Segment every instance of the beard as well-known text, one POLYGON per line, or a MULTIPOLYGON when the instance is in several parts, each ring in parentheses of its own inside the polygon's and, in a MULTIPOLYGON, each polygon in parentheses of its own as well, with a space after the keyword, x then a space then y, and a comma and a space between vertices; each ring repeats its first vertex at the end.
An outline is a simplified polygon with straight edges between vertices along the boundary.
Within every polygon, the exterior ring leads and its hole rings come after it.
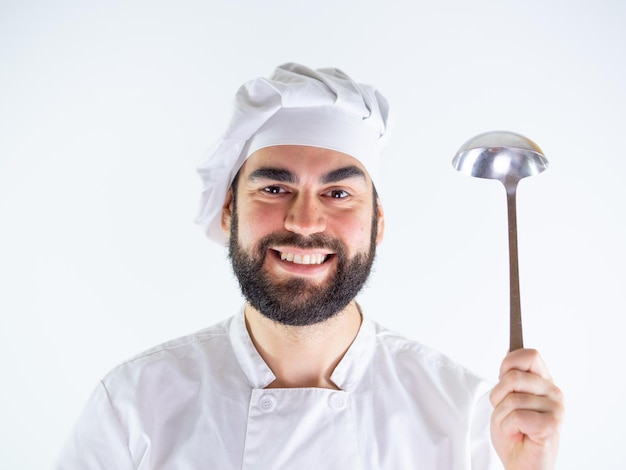
POLYGON ((232 220, 229 249, 229 256, 243 295, 252 306, 267 318, 284 325, 295 326, 305 326, 320 323, 334 316, 344 309, 356 296, 365 284, 370 274, 375 257, 377 228, 377 213, 375 210, 369 250, 358 254, 348 259, 346 247, 343 243, 324 234, 314 234, 306 238, 294 233, 276 233, 264 236, 249 253, 238 241, 238 222, 235 208, 232 220), (282 281, 272 280, 263 267, 270 246, 292 246, 303 249, 327 249, 333 252, 332 256, 337 258, 336 271, 326 280, 319 284, 300 277, 295 277, 282 281))

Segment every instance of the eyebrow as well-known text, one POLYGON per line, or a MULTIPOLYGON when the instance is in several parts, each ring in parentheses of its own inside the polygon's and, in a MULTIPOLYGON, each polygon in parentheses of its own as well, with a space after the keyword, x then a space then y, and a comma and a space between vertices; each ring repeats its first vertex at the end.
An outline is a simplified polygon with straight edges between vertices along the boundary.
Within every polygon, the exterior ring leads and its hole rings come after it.
POLYGON ((288 170, 279 168, 271 167, 262 167, 257 169, 250 174, 248 178, 249 181, 252 181, 260 179, 265 179, 277 181, 282 182, 293 183, 297 183, 298 179, 295 174, 288 170))
POLYGON ((366 179, 364 171, 357 167, 358 166, 351 166, 345 167, 334 170, 322 176, 321 181, 324 184, 340 182, 340 181, 352 178, 359 178, 366 179))
MULTIPOLYGON (((260 179, 266 179, 294 184, 299 181, 297 175, 290 171, 285 169, 273 167, 262 167, 255 170, 249 175, 248 179, 252 181, 260 179)), ((353 165, 336 169, 324 174, 320 179, 321 184, 335 183, 352 178, 366 178, 364 171, 356 166, 353 165)))

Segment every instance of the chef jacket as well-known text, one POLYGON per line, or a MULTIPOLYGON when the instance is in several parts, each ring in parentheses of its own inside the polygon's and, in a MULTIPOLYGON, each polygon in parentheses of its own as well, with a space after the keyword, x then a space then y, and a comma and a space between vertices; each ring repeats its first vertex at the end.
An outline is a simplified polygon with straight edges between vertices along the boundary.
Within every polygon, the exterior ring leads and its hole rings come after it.
POLYGON ((77 470, 230 469, 316 469, 366 470, 401 469, 453 470, 502 468, 492 447, 489 436, 490 405, 488 400, 489 384, 437 352, 388 330, 365 317, 354 341, 332 374, 331 380, 340 390, 317 388, 265 388, 276 378, 254 347, 246 327, 243 310, 238 315, 197 333, 158 346, 113 369, 99 384, 90 399, 61 455, 56 468, 77 470))

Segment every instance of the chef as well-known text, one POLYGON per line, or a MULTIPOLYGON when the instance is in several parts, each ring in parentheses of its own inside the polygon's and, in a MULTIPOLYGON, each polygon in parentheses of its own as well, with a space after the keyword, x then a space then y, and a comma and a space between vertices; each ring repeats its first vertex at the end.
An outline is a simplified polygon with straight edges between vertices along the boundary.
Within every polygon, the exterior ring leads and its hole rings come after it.
POLYGON ((502 363, 499 382, 494 386, 439 353, 374 323, 354 300, 369 276, 378 244, 384 239, 385 213, 376 187, 381 150, 390 132, 389 104, 377 89, 355 82, 339 69, 312 69, 292 63, 279 66, 269 78, 260 78, 244 84, 236 94, 234 114, 223 137, 212 147, 198 169, 204 185, 198 222, 211 240, 228 246, 233 268, 246 302, 238 313, 200 332, 162 344, 114 368, 98 384, 59 459, 58 469, 369 469, 554 469, 563 412, 563 398, 537 351, 524 349, 509 353, 502 363))

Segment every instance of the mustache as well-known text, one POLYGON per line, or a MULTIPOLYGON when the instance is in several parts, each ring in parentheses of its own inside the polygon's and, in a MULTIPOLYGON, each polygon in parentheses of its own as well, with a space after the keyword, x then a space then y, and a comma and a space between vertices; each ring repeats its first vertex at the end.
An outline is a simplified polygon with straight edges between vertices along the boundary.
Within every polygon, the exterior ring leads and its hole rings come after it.
POLYGON ((342 257, 345 253, 345 247, 340 241, 325 234, 319 233, 313 234, 306 237, 295 233, 274 233, 265 236, 260 241, 258 246, 264 253, 271 245, 288 245, 303 249, 327 249, 342 257))

